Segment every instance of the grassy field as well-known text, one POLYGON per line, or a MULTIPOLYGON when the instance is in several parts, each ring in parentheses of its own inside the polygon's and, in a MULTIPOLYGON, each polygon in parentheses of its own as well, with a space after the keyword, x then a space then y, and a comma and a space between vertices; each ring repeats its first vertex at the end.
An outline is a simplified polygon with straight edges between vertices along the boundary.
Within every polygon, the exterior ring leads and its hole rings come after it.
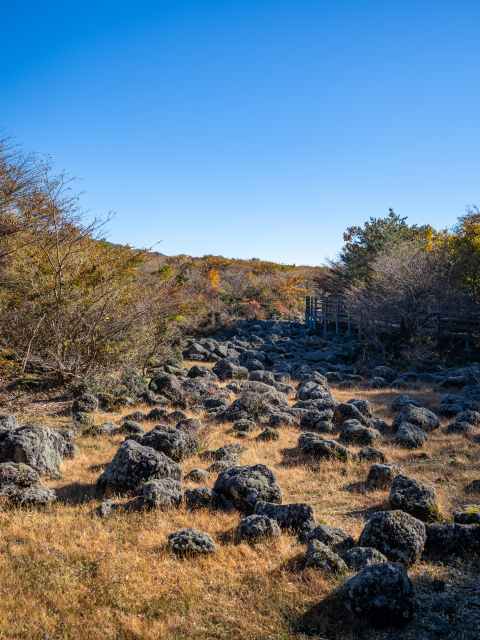
MULTIPOLYGON (((270 639, 307 638, 294 632, 305 613, 340 585, 340 581, 304 566, 305 547, 293 536, 283 533, 278 541, 254 545, 235 541, 234 530, 242 516, 236 512, 189 511, 184 507, 170 511, 144 510, 142 501, 128 496, 117 499, 122 508, 105 521, 91 514, 102 500, 95 494, 96 481, 121 444, 124 436, 79 438, 80 455, 64 464, 63 479, 44 481, 58 492, 59 502, 43 510, 15 509, 0 504, 0 638, 156 639, 270 639), (176 558, 165 546, 168 533, 189 526, 211 533, 219 551, 214 557, 184 560, 176 558)), ((365 490, 369 463, 315 462, 300 455, 297 448, 299 429, 283 428, 279 442, 259 443, 253 437, 242 440, 249 448, 241 457, 241 464, 266 463, 274 472, 282 489, 284 502, 306 502, 314 506, 317 522, 343 527, 356 538, 364 527, 366 511, 388 507, 388 490, 365 490)), ((443 520, 451 522, 453 508, 476 500, 464 490, 472 480, 480 478, 479 445, 464 437, 446 435, 441 428, 430 435, 424 451, 428 458, 394 447, 392 438, 383 438, 380 448, 407 473, 435 487, 443 520)), ((341 390, 332 385, 333 394, 340 402, 358 396, 371 400, 375 414, 390 423, 395 415, 389 409, 396 391, 341 390)), ((449 565, 421 562, 409 570, 410 578, 420 582, 437 577, 447 580, 470 567, 470 559, 449 565)), ((430 409, 437 410, 441 395, 430 388, 419 388, 408 393, 430 409)), ((211 447, 238 441, 228 425, 214 426, 211 447)), ((69 420, 45 415, 38 423, 62 428, 69 420)), ((185 471, 207 465, 194 457, 182 463, 185 471)), ((97 423, 120 418, 121 414, 96 414, 97 423)), ((207 483, 213 487, 215 473, 207 483)), ((143 423, 147 430, 155 425, 143 423)))

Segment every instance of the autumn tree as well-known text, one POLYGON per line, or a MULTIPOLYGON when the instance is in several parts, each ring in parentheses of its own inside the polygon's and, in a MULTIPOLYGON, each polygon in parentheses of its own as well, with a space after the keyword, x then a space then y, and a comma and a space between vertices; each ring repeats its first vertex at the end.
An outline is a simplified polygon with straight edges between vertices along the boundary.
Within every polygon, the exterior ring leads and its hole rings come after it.
POLYGON ((450 234, 446 234, 443 240, 443 246, 455 263, 454 276, 468 288, 475 304, 478 304, 480 297, 480 211, 476 205, 468 208, 465 214, 459 217, 450 234))
POLYGON ((328 268, 316 278, 316 284, 319 291, 340 295, 353 284, 366 283, 371 279, 374 272, 373 264, 378 254, 390 248, 399 247, 408 242, 422 241, 430 228, 426 226, 408 225, 406 217, 401 217, 389 208, 389 214, 384 218, 370 218, 362 227, 358 226, 349 227, 343 234, 345 244, 341 250, 337 260, 329 261, 328 268))

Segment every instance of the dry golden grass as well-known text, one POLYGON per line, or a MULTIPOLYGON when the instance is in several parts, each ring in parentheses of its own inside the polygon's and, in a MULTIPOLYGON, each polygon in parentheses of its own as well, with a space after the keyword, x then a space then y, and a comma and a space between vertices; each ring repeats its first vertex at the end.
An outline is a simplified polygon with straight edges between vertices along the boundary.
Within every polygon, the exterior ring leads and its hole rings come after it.
MULTIPOLYGON (((188 511, 185 507, 170 511, 144 510, 137 499, 120 497, 121 510, 105 521, 91 514, 101 501, 95 494, 95 482, 124 439, 120 436, 80 438, 81 455, 64 464, 64 479, 44 482, 57 490, 59 501, 44 510, 10 508, 0 504, 0 570, 2 575, 0 605, 0 638, 151 639, 285 639, 292 638, 299 620, 306 611, 339 585, 339 581, 303 565, 304 548, 293 536, 283 533, 279 541, 259 545, 237 544, 232 534, 241 517, 237 512, 188 511), (168 533, 189 526, 209 532, 217 543, 218 552, 214 557, 180 560, 165 548, 168 533)), ((283 429, 278 443, 257 443, 253 438, 242 440, 249 448, 242 458, 242 464, 264 463, 274 471, 282 489, 284 502, 306 502, 314 505, 317 521, 346 528, 354 537, 359 535, 365 523, 364 510, 379 508, 387 501, 388 491, 366 491, 363 484, 370 466, 366 463, 311 462, 297 452, 297 429, 283 429)), ((479 445, 463 437, 446 436, 441 428, 432 434, 423 450, 429 458, 396 448, 387 437, 379 447, 408 474, 435 486, 444 519, 451 521, 453 508, 472 501, 464 486, 480 476, 479 445)), ((356 396, 370 399, 376 414, 390 422, 394 414, 388 409, 396 393, 389 391, 341 390, 333 388, 335 397, 344 401, 356 396)), ((441 577, 448 579, 450 568, 421 562, 409 571, 412 578, 441 577)), ((440 395, 426 388, 409 393, 427 406, 437 409, 440 395)), ((237 441, 228 425, 215 426, 213 446, 237 441)), ((117 414, 97 414, 97 421, 116 420, 133 409, 117 414)), ((185 472, 204 464, 194 457, 183 464, 185 472)), ((60 428, 67 419, 45 417, 44 423, 60 428)))

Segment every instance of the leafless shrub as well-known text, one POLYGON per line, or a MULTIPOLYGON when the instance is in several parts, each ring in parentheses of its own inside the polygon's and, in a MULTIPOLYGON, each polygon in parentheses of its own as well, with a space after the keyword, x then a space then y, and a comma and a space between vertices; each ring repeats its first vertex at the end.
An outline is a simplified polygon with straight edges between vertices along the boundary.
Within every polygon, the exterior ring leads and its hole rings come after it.
POLYGON ((400 247, 396 247, 384 251, 377 256, 373 264, 374 273, 369 284, 362 283, 351 287, 347 294, 353 312, 362 319, 363 326, 373 332, 396 326, 403 329, 407 337, 411 338, 431 327, 438 313, 444 313, 453 306, 465 308, 468 301, 466 294, 457 284, 451 275, 452 266, 437 251, 427 251, 424 247, 414 243, 408 243, 400 247))

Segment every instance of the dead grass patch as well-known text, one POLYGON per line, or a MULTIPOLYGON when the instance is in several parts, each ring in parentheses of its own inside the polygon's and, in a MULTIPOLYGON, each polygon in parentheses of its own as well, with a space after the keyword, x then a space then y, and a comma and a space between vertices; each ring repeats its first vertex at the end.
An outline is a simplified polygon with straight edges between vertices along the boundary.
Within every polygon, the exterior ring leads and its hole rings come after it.
MULTIPOLYGON (((10 508, 0 503, 0 593, 0 638, 156 639, 290 639, 305 614, 315 606, 341 583, 303 565, 304 549, 293 536, 284 533, 278 542, 254 545, 234 542, 232 533, 242 516, 236 512, 188 511, 184 506, 174 511, 151 511, 140 508, 132 496, 119 497, 120 511, 105 521, 91 515, 101 500, 95 493, 96 481, 125 438, 120 436, 80 437, 80 456, 64 464, 62 479, 45 482, 59 493, 60 501, 44 510, 10 508), (167 534, 190 525, 210 533, 219 546, 216 557, 180 560, 166 549, 167 534)), ((275 473, 282 489, 284 502, 307 502, 314 506, 318 522, 343 527, 356 538, 363 528, 367 513, 385 507, 388 490, 367 490, 363 484, 370 466, 366 463, 314 461, 297 453, 298 429, 282 428, 279 442, 257 442, 254 435, 241 441, 249 447, 240 464, 267 464, 275 473)), ((480 475, 480 445, 460 436, 448 436, 440 429, 431 434, 423 450, 428 458, 395 447, 392 437, 384 437, 380 446, 390 460, 398 462, 405 473, 435 486, 443 519, 451 522, 453 508, 473 501, 464 488, 480 475)), ((381 390, 338 390, 332 384, 334 396, 343 402, 355 396, 370 399, 376 415, 390 422, 394 416, 389 407, 397 392, 381 390)), ((448 579, 450 567, 420 563, 408 571, 413 579, 437 578, 448 579)), ((228 425, 214 425, 211 446, 215 448, 229 442, 238 442, 228 425)), ((407 392, 435 411, 441 395, 426 387, 407 392)), ((117 421, 134 409, 126 408, 117 413, 96 413, 96 422, 117 421)), ((65 426, 69 418, 45 416, 42 422, 55 427, 65 426)), ((184 462, 184 471, 207 466, 197 457, 184 462)), ((155 423, 143 423, 148 431, 155 423)), ((206 484, 214 485, 215 474, 206 484)))

